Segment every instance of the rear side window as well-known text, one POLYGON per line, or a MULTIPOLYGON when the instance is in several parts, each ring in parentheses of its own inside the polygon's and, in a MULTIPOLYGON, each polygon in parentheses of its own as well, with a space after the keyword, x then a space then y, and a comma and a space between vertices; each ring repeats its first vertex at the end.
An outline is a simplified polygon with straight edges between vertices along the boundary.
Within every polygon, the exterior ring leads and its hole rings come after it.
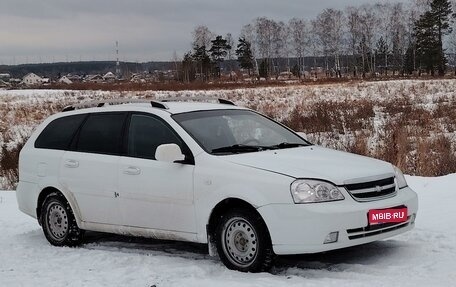
POLYGON ((102 113, 98 114, 91 114, 81 129, 76 151, 85 152, 116 155, 120 153, 122 142, 122 134, 123 126, 126 114, 122 113, 102 113))
POLYGON ((128 155, 132 157, 136 157, 150 159, 155 159, 155 153, 158 146, 164 144, 174 143, 180 146, 183 151, 183 146, 181 141, 169 127, 161 120, 146 115, 132 114, 130 122, 128 140, 128 155))
POLYGON ((74 135, 86 116, 82 114, 78 115, 68 116, 56 119, 47 125, 45 129, 40 134, 35 142, 35 148, 55 149, 60 150, 64 150, 68 149, 72 139, 74 135))

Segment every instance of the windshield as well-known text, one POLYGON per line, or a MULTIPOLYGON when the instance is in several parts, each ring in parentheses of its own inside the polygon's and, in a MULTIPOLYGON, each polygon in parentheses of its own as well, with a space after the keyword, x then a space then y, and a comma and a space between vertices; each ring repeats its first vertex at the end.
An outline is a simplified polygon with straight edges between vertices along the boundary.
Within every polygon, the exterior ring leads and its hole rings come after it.
POLYGON ((247 152, 252 152, 270 149, 279 149, 311 145, 294 133, 281 125, 255 112, 246 110, 211 110, 209 111, 201 111, 178 114, 172 116, 174 120, 182 126, 200 145, 205 150, 209 153, 216 154, 225 154, 247 152))

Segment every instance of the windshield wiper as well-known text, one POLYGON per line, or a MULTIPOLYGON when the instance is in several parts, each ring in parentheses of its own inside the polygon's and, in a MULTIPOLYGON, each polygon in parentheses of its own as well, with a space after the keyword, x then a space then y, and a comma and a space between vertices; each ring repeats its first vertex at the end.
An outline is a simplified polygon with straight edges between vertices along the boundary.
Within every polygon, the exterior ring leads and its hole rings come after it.
POLYGON ((249 152, 253 152, 260 151, 266 149, 271 149, 268 147, 258 146, 235 144, 236 145, 227 146, 213 149, 210 153, 236 153, 249 152))
POLYGON ((268 146, 269 149, 282 149, 298 147, 303 146, 308 146, 308 144, 300 143, 293 143, 283 142, 276 145, 268 146))
POLYGON ((267 150, 271 150, 282 149, 291 148, 303 146, 308 146, 308 144, 300 143, 293 143, 283 142, 278 144, 269 146, 255 146, 251 145, 235 144, 234 145, 217 148, 212 150, 211 153, 233 153, 254 152, 267 150))

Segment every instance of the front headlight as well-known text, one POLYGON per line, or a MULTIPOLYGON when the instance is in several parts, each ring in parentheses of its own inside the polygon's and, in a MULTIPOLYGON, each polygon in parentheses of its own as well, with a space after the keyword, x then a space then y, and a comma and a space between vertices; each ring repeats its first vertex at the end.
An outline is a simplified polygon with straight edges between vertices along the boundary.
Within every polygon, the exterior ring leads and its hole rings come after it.
POLYGON ((394 166, 395 175, 397 183, 399 189, 404 188, 408 186, 405 178, 402 172, 398 167, 394 166))
POLYGON ((344 199, 344 197, 338 188, 332 184, 327 182, 316 180, 311 180, 299 179, 294 181, 291 185, 291 192, 293 199, 295 203, 307 203, 324 202, 342 200, 344 199))

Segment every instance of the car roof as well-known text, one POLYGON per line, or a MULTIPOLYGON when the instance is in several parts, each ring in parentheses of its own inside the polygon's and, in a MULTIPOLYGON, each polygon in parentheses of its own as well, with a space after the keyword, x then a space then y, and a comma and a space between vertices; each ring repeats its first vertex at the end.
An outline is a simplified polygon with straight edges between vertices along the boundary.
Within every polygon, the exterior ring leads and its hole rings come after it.
POLYGON ((65 111, 72 111, 68 114, 94 113, 96 112, 119 111, 136 111, 156 113, 160 113, 165 112, 171 114, 175 114, 198 111, 230 109, 245 110, 248 108, 236 106, 232 104, 219 103, 197 102, 165 101, 167 102, 149 102, 144 102, 123 103, 96 106, 97 102, 93 102, 95 103, 95 107, 80 108, 76 109, 72 107, 65 108, 63 114, 68 113, 65 111))

